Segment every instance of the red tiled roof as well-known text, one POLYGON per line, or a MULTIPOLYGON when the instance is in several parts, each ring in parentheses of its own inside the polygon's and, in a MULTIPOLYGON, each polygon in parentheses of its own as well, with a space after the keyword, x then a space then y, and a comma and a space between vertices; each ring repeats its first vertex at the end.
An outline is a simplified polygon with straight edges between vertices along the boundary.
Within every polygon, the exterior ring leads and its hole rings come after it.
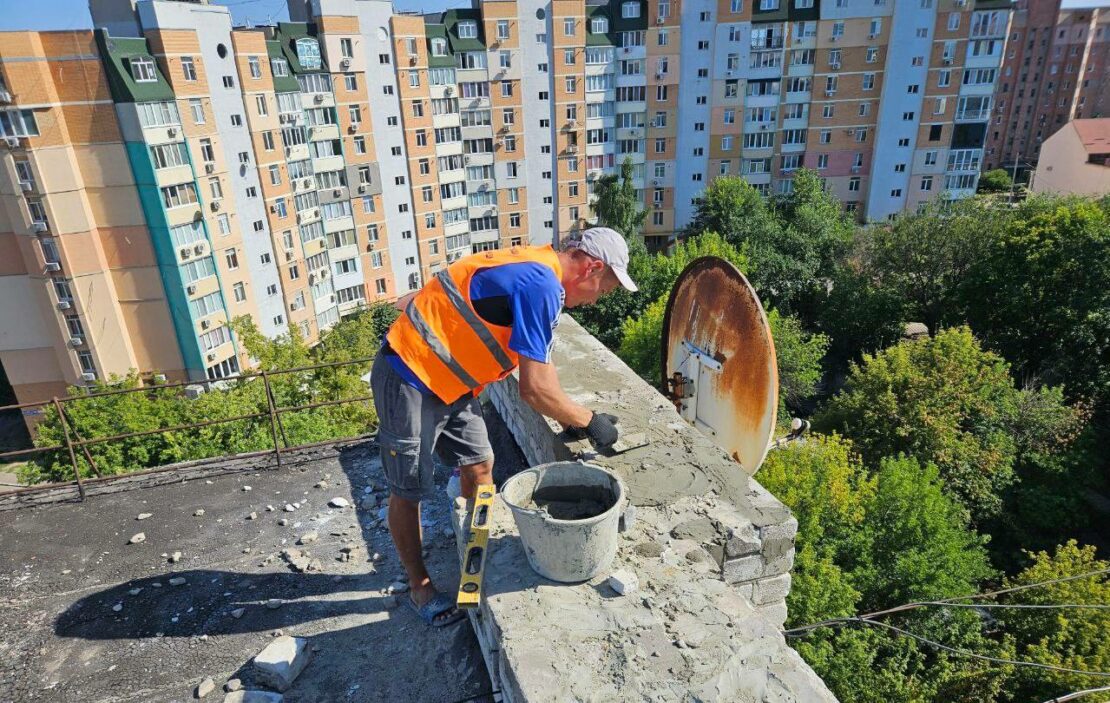
POLYGON ((1102 154, 1110 152, 1110 118, 1101 118, 1097 119, 1076 119, 1071 122, 1088 154, 1102 154))

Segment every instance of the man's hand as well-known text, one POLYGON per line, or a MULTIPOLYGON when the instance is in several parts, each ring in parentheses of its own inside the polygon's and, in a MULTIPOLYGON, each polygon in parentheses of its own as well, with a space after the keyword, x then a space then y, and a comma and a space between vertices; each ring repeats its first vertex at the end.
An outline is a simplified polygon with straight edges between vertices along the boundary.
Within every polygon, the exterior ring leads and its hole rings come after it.
POLYGON ((610 414, 594 412, 588 425, 584 428, 587 436, 599 447, 608 447, 614 444, 618 439, 619 435, 619 431, 616 425, 618 422, 618 418, 610 414))

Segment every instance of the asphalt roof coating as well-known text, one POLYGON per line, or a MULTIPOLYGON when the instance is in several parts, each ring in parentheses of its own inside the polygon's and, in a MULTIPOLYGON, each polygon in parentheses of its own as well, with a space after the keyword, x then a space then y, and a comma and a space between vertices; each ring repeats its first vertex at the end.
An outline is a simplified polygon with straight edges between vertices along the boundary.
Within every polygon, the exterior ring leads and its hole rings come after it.
MULTIPOLYGON (((67 502, 0 511, 0 657, 0 701, 186 701, 203 678, 212 676, 218 689, 233 676, 252 688, 251 660, 278 632, 307 638, 313 659, 285 695, 285 701, 453 701, 489 691, 490 683, 474 634, 466 622, 444 629, 426 628, 409 608, 393 606, 383 591, 403 573, 377 509, 355 511, 365 494, 384 500, 384 483, 376 448, 368 443, 342 449, 337 455, 271 470, 228 473, 91 497, 84 503, 67 502), (280 555, 286 547, 307 551, 323 570, 295 573, 280 555), (319 541, 297 546, 300 535, 316 530, 319 541), (327 506, 332 497, 344 497, 352 505, 338 509, 327 506), (376 551, 383 556, 372 574, 369 558, 376 551), (350 561, 341 561, 343 547, 356 548, 350 561), (147 538, 139 544, 127 543, 139 531, 147 538), (282 599, 280 608, 267 608, 267 599, 282 599), (286 503, 303 503, 293 513, 283 510, 286 503), (168 580, 179 576, 187 583, 174 587, 168 580), (172 564, 168 557, 179 550, 182 560, 172 564), (243 607, 240 619, 230 613, 243 607)), ((448 502, 440 489, 425 511, 429 569, 443 589, 458 587, 454 537, 446 537, 448 502)), ((487 414, 501 473, 520 464, 519 452, 493 412, 487 414)), ((220 701, 222 690, 208 696, 220 701)))

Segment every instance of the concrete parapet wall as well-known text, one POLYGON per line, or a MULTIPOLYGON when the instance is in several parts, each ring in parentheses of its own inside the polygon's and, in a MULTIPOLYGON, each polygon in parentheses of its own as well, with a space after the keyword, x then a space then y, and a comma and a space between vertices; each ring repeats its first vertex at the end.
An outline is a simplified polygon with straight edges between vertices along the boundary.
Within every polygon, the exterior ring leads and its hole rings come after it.
MULTIPOLYGON (((797 523, 789 510, 749 476, 706 437, 682 420, 669 402, 573 320, 565 315, 559 326, 553 358, 564 388, 574 400, 596 410, 618 416, 623 434, 646 432, 648 444, 612 458, 596 454, 587 442, 569 440, 560 427, 522 402, 515 376, 487 388, 487 396, 512 433, 530 465, 582 458, 615 471, 625 483, 636 515, 634 526, 622 539, 617 568, 631 568, 650 584, 643 599, 651 617, 633 610, 624 621, 603 597, 597 605, 604 613, 578 611, 597 592, 605 592, 604 578, 589 588, 554 585, 532 574, 513 578, 539 582, 534 591, 552 595, 533 604, 538 610, 569 609, 590 620, 590 635, 603 636, 611 646, 622 646, 633 660, 640 651, 678 647, 687 666, 683 691, 699 691, 698 700, 773 700, 834 701, 834 697, 782 637, 797 523), (652 646, 636 649, 635 631, 652 632, 652 646), (758 641, 761 657, 751 657, 744 641, 758 641), (703 658, 716 661, 712 673, 703 658), (700 649, 703 638, 715 646, 700 649), (687 606, 705 600, 698 609, 687 606)), ((600 700, 685 700, 666 686, 655 689, 653 668, 646 663, 612 675, 620 680, 639 675, 635 693, 605 678, 603 668, 609 654, 587 664, 575 664, 563 674, 583 676, 592 683, 591 696, 567 684, 556 663, 541 663, 527 641, 515 639, 536 623, 521 624, 520 598, 494 595, 507 587, 503 582, 493 586, 474 621, 480 639, 490 644, 491 674, 511 701, 600 700)), ((499 525, 504 537, 491 551, 493 573, 518 569, 508 544, 523 558, 508 509, 501 505, 499 525)), ((559 637, 551 634, 543 648, 558 648, 559 637)), ((586 644, 575 657, 596 656, 586 644)))

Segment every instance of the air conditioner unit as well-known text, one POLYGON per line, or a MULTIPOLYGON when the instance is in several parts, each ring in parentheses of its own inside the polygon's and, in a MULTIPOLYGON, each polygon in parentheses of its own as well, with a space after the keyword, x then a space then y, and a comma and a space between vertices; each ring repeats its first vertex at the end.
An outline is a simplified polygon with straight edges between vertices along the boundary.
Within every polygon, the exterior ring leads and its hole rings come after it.
POLYGON ((506 125, 504 126, 503 126, 499 129, 499 133, 507 133, 510 131, 508 126, 506 125))
POLYGON ((300 213, 299 212, 296 216, 296 220, 298 224, 302 223, 302 221, 306 218, 300 213))
POLYGON ((294 257, 294 252, 292 251, 285 251, 285 258, 287 261, 291 261, 294 257))
POLYGON ((205 172, 206 174, 210 174, 214 173, 215 168, 215 164, 211 162, 207 162, 204 164, 205 172))
POLYGON ((215 353, 208 353, 207 355, 207 359, 210 363, 215 361, 217 357, 215 353))
POLYGON ((5 142, 8 147, 13 149, 19 147, 20 143, 18 137, 6 137, 5 142))
POLYGON ((57 303, 57 309, 62 310, 66 310, 71 309, 72 305, 71 301, 67 300, 62 300, 57 303))
POLYGON ((630 130, 629 135, 634 138, 639 137, 640 133, 638 129, 634 129, 630 130))
POLYGON ((213 212, 219 211, 221 208, 221 200, 214 200, 210 203, 210 207, 213 212))
POLYGON ((360 128, 360 123, 356 122, 352 122, 348 128, 348 133, 354 133, 360 128))
POLYGON ((953 58, 948 56, 943 56, 942 60, 945 65, 951 65, 953 62, 953 58))
POLYGON ((193 247, 193 251, 196 255, 200 256, 200 255, 204 254, 206 247, 205 243, 198 243, 193 247))
POLYGON ((71 347, 79 347, 83 345, 85 341, 80 337, 74 336, 69 338, 68 342, 71 347))
POLYGON ((409 57, 409 65, 416 65, 419 56, 413 55, 409 57))
POLYGON ((319 209, 315 208, 311 211, 311 216, 314 217, 318 217, 320 216, 319 209))
POLYGON ((862 170, 860 166, 852 166, 851 168, 851 172, 854 173, 858 173, 862 170))
POLYGON ((658 186, 661 185, 661 180, 659 179, 654 179, 653 178, 652 183, 654 186, 658 186))
POLYGON ((337 188, 333 190, 333 197, 340 197, 342 194, 342 190, 337 188))
POLYGON ((0 102, 11 103, 12 99, 11 93, 7 90, 3 89, 0 89, 0 102))
POLYGON ((830 40, 830 42, 836 42, 841 38, 837 35, 831 35, 830 40))
POLYGON ((733 76, 735 72, 734 70, 727 70, 726 72, 726 76, 733 76))
POLYGON ((82 373, 82 380, 86 382, 94 382, 96 379, 96 373, 82 373))
POLYGON ((842 63, 838 62, 834 62, 830 64, 830 68, 835 69, 840 69, 842 63))
POLYGON ((658 202, 654 202, 653 205, 654 209, 661 209, 662 207, 662 203, 658 202))
POLYGON ((330 302, 334 304, 335 303, 337 302, 337 296, 333 294, 329 296, 329 298, 330 302))
POLYGON ((196 292, 196 286, 194 285, 188 285, 186 288, 187 295, 194 295, 196 292))
POLYGON ((879 35, 875 33, 869 33, 868 36, 869 39, 873 39, 878 37, 879 35))
POLYGON ((827 97, 831 97, 835 95, 835 91, 831 90, 826 90, 825 92, 825 96, 827 97))
POLYGON ((48 227, 46 223, 41 221, 37 221, 32 223, 32 229, 37 233, 42 233, 47 231, 48 227))
POLYGON ((209 320, 205 319, 206 320, 201 320, 200 325, 201 329, 209 329, 211 323, 209 320))
POLYGON ((22 191, 28 192, 33 189, 33 184, 29 181, 20 181, 20 186, 22 191))
POLYGON ((45 270, 48 272, 56 272, 60 271, 60 264, 56 262, 47 262, 45 265, 45 270))
POLYGON ((313 187, 313 182, 311 178, 305 178, 302 184, 304 188, 309 188, 309 189, 313 187))
POLYGON ((451 86, 447 86, 444 91, 444 95, 448 97, 452 96, 454 93, 454 88, 451 86))
POLYGON ((329 273, 328 269, 322 269, 320 272, 320 279, 324 279, 328 278, 329 274, 329 273))
POLYGON ((624 47, 623 49, 623 53, 627 54, 631 52, 631 51, 630 47, 624 47))
POLYGON ((177 128, 171 127, 167 129, 167 133, 168 137, 173 138, 177 136, 178 132, 177 128))
POLYGON ((313 101, 318 104, 324 102, 324 98, 325 98, 324 94, 320 93, 318 93, 314 95, 313 101))
POLYGON ((758 126, 761 131, 767 131, 770 127, 770 126, 766 124, 762 124, 758 126))
POLYGON ((480 191, 484 191, 488 190, 488 183, 484 183, 479 184, 478 189, 480 191))
POLYGON ((663 79, 665 74, 661 72, 657 72, 654 77, 658 80, 659 80, 663 79))
POLYGON ((271 213, 276 213, 277 211, 277 205, 272 203, 269 209, 271 213))
POLYGON ((656 24, 661 25, 665 22, 666 18, 661 16, 658 16, 656 20, 656 24))
POLYGON ((340 68, 345 70, 350 67, 351 61, 349 58, 342 58, 340 62, 340 68))
POLYGON ((362 194, 366 192, 367 190, 367 185, 363 184, 358 186, 358 193, 362 194))
POLYGON ((466 156, 464 155, 463 159, 463 163, 468 165, 471 161, 471 160, 470 156, 466 156))

